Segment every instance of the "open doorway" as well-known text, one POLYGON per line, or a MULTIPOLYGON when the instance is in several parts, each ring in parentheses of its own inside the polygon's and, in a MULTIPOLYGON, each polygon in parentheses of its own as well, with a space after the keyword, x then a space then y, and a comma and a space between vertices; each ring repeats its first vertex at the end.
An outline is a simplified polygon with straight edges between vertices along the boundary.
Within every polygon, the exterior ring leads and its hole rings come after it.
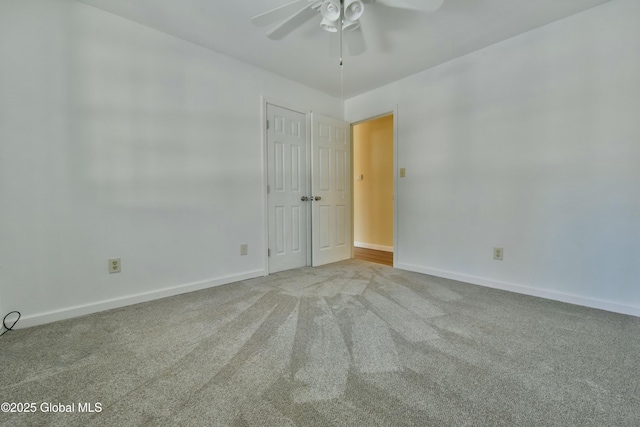
POLYGON ((353 165, 354 181, 353 185, 354 241, 354 258, 393 266, 394 243, 394 119, 392 114, 354 124, 352 128, 353 136, 353 165))

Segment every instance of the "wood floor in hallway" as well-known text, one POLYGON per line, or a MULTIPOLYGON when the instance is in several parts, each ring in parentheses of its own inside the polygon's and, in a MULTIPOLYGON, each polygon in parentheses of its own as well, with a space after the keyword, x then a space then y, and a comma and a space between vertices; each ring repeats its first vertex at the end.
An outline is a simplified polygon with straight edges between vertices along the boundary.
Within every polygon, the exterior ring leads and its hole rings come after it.
POLYGON ((354 258, 360 260, 378 263, 390 266, 393 266, 393 252, 389 252, 370 249, 363 248, 359 247, 354 247, 354 258))

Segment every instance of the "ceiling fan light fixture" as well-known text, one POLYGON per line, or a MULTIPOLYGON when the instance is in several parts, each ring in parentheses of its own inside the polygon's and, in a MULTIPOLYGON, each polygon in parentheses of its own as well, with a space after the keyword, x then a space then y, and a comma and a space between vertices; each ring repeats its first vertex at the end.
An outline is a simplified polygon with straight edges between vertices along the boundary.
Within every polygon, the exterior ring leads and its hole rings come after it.
POLYGON ((323 18, 328 21, 333 22, 337 21, 340 17, 341 13, 341 8, 340 4, 338 0, 324 0, 320 8, 323 18))
POLYGON ((360 0, 346 0, 344 8, 344 17, 346 21, 350 21, 354 22, 358 20, 362 16, 364 9, 364 3, 360 0))
POLYGON ((353 31, 359 28, 360 26, 360 22, 356 20, 357 21, 353 21, 347 20, 345 19, 343 23, 343 31, 353 31))
POLYGON ((329 21, 327 18, 323 18, 320 25, 323 30, 334 33, 338 31, 337 24, 337 20, 333 21, 329 21))

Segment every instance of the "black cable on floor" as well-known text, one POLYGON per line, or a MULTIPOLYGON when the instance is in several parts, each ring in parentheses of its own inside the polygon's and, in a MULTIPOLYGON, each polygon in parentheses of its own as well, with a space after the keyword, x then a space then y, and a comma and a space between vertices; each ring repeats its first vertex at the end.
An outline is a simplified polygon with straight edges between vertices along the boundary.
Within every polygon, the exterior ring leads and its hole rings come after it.
POLYGON ((13 329, 13 328, 17 323, 21 316, 21 313, 17 311, 11 311, 5 315, 2 322, 3 326, 6 330, 1 333, 0 332, 0 336, 4 335, 5 333, 13 329), (6 321, 7 317, 8 317, 15 312, 18 316, 16 320, 9 326, 7 325, 6 321))

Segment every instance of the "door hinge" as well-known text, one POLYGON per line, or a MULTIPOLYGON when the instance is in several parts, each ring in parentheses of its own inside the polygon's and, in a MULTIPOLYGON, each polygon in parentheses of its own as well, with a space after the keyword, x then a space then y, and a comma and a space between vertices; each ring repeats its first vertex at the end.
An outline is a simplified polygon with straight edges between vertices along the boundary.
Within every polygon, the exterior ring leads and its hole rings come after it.
POLYGON ((268 249, 267 253, 268 251, 268 257, 270 257, 270 249, 268 249))
POLYGON ((267 185, 267 194, 270 194, 270 185, 267 185))
POLYGON ((269 127, 269 120, 267 120, 266 123, 266 128, 268 131, 269 127))

